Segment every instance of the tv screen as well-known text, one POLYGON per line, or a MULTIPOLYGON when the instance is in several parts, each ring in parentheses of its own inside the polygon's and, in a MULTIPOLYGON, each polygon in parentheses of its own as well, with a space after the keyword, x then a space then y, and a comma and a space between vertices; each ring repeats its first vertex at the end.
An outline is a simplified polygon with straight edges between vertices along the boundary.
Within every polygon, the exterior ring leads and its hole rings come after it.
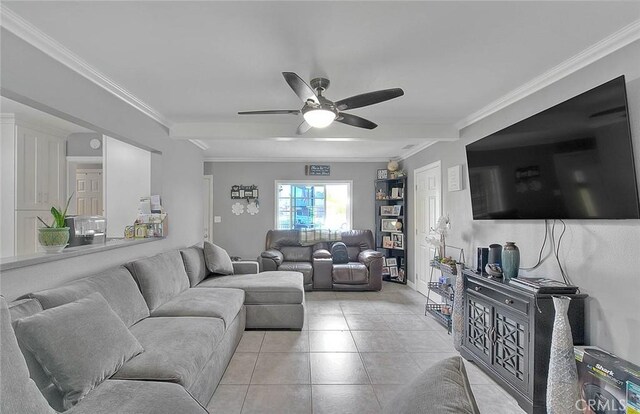
POLYGON ((624 76, 621 76, 466 146, 473 219, 640 219, 637 183, 633 155, 624 76))

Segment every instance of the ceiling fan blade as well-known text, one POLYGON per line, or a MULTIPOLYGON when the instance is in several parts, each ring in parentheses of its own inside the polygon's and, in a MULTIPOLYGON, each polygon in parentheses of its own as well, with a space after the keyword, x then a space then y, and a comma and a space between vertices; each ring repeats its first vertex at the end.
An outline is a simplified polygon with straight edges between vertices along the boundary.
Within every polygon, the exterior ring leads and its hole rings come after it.
POLYGON ((336 107, 339 111, 358 108, 375 104, 399 97, 404 95, 404 91, 400 88, 389 89, 376 91, 354 96, 335 102, 336 107))
POLYGON ((335 121, 345 124, 357 127, 368 129, 375 129, 378 125, 366 119, 350 114, 344 113, 340 113, 335 121))
POLYGON ((314 91, 310 86, 305 83, 303 79, 296 74, 292 72, 282 72, 283 75, 286 81, 300 99, 305 103, 310 100, 317 104, 320 103, 314 91))
POLYGON ((246 111, 238 112, 239 115, 243 115, 262 114, 291 114, 296 115, 300 114, 301 110, 262 110, 258 111, 246 111))
POLYGON ((298 135, 301 135, 307 132, 312 127, 305 121, 303 121, 299 126, 296 131, 298 135))

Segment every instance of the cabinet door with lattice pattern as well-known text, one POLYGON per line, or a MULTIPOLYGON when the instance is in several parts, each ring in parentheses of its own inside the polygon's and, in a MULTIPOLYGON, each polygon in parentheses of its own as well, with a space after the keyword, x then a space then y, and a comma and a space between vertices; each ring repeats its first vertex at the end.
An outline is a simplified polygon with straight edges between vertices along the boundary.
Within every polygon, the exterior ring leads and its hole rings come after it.
POLYGON ((465 294, 466 298, 465 302, 466 306, 465 312, 466 320, 465 326, 466 334, 463 339, 466 343, 466 348, 472 352, 479 358, 490 364, 491 360, 492 351, 490 334, 492 326, 492 306, 468 290, 465 294))
POLYGON ((529 349, 529 325, 526 320, 519 318, 507 311, 496 307, 494 311, 494 328, 492 332, 492 341, 494 345, 494 354, 493 365, 497 371, 524 392, 527 392, 528 383, 529 349))

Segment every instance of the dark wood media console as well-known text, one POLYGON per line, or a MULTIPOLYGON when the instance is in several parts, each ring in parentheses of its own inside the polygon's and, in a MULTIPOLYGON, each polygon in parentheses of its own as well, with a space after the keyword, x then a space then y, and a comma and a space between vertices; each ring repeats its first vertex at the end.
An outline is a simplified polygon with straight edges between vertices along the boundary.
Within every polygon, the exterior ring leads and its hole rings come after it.
MULTIPOLYGON (((532 414, 546 413, 546 392, 551 340, 555 312, 551 294, 541 294, 518 287, 498 279, 490 279, 466 268, 463 272, 465 290, 464 305, 464 331, 461 353, 464 358, 473 362, 510 393, 525 411, 532 414)), ((561 294, 572 299, 569 309, 569 317, 575 346, 584 344, 584 302, 587 295, 581 294, 561 294)))

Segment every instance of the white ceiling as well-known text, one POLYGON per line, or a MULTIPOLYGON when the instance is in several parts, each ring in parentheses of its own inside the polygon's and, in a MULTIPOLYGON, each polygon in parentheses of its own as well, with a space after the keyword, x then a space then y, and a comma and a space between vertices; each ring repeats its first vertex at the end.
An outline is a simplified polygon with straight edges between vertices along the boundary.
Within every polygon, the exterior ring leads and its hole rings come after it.
POLYGON ((196 2, 174 1, 152 2, 7 2, 3 4, 159 112, 172 123, 172 135, 179 139, 196 138, 208 144, 207 157, 235 159, 384 159, 405 154, 407 145, 421 146, 438 139, 452 139, 458 136, 454 124, 638 19, 640 15, 640 2, 593 1, 491 2, 478 1, 418 2, 382 1, 360 2, 243 2, 196 2), (332 85, 325 95, 332 100, 374 90, 395 87, 404 88, 405 97, 351 112, 380 124, 373 132, 337 124, 298 138, 294 132, 301 119, 293 115, 241 117, 235 113, 242 110, 300 108, 302 104, 283 80, 281 71, 294 71, 306 80, 319 75, 329 76, 332 85), (323 138, 343 138, 326 142, 323 138))

